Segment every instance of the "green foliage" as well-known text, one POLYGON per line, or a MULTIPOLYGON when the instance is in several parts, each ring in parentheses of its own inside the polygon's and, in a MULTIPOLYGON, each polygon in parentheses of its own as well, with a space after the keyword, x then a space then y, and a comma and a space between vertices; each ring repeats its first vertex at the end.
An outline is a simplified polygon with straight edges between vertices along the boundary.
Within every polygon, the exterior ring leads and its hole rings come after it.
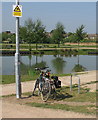
POLYGON ((0 43, 2 43, 2 33, 0 33, 0 43))
POLYGON ((68 34, 68 38, 65 38, 65 42, 75 43, 84 42, 86 41, 84 40, 88 41, 85 39, 87 37, 87 33, 85 32, 84 31, 84 27, 85 29, 84 25, 81 25, 80 27, 76 29, 76 33, 73 33, 69 32, 68 34))
POLYGON ((65 38, 65 42, 76 43, 77 42, 77 38, 76 34, 72 34, 67 38, 65 38))
POLYGON ((2 42, 7 41, 9 43, 15 43, 15 34, 11 33, 2 32, 2 42))
POLYGON ((3 32, 2 35, 2 41, 8 41, 6 40, 10 37, 7 33, 3 32))
POLYGON ((84 31, 84 27, 85 29, 84 25, 81 25, 80 27, 76 29, 76 33, 77 41, 78 43, 84 39, 87 35, 86 31, 85 33, 84 31))
POLYGON ((22 25, 19 29, 19 35, 21 44, 22 43, 26 43, 27 41, 27 28, 26 27, 22 27, 22 25))
POLYGON ((57 23, 56 26, 56 27, 52 32, 52 38, 54 42, 54 43, 58 44, 58 46, 59 48, 59 44, 62 43, 63 43, 64 36, 65 30, 64 32, 64 27, 61 23, 57 23))
POLYGON ((68 37, 74 34, 75 33, 69 32, 67 33, 68 37))
POLYGON ((36 45, 36 50, 37 48, 37 44, 40 43, 44 43, 44 42, 46 39, 47 38, 46 35, 45 27, 44 26, 40 20, 36 20, 38 21, 35 21, 34 34, 34 38, 36 45))
POLYGON ((25 23, 24 30, 26 33, 25 32, 26 36, 26 40, 29 45, 29 51, 31 51, 31 44, 34 38, 34 28, 35 24, 32 20, 31 18, 30 18, 26 20, 25 23))
POLYGON ((81 72, 87 70, 85 67, 79 64, 76 64, 72 70, 74 72, 81 72))
POLYGON ((37 50, 37 45, 38 43, 42 43, 46 42, 47 39, 48 41, 45 29, 45 27, 40 20, 37 20, 33 22, 32 19, 29 18, 29 19, 25 21, 25 26, 24 27, 20 27, 20 37, 23 43, 24 42, 25 42, 29 44, 29 48, 30 51, 31 49, 31 45, 30 44, 32 43, 36 43, 36 48, 37 50))

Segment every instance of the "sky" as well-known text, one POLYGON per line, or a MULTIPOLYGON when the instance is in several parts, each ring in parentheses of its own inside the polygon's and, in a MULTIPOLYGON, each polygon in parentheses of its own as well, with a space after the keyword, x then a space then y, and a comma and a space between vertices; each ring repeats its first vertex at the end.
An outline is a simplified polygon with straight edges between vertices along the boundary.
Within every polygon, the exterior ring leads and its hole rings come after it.
MULTIPOLYGON (((23 26, 26 19, 27 20, 28 18, 32 18, 33 21, 40 19, 42 22, 45 27, 46 25, 46 30, 49 32, 54 29, 57 23, 60 22, 64 25, 66 33, 67 32, 75 32, 77 28, 83 24, 85 27, 85 32, 92 34, 90 33, 96 33, 96 2, 20 2, 23 8, 23 15, 20 19, 20 25, 23 26)), ((2 31, 10 30, 11 32, 15 32, 15 17, 12 16, 12 7, 15 2, 2 2, 2 31)))

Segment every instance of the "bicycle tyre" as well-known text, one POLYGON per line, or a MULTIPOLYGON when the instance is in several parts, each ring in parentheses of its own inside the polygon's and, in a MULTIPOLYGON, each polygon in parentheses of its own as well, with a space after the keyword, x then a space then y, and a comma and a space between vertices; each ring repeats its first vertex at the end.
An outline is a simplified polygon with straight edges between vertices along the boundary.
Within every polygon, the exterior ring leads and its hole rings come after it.
POLYGON ((47 101, 51 93, 51 86, 49 81, 45 81, 43 84, 42 90, 41 93, 41 98, 45 103, 47 101))

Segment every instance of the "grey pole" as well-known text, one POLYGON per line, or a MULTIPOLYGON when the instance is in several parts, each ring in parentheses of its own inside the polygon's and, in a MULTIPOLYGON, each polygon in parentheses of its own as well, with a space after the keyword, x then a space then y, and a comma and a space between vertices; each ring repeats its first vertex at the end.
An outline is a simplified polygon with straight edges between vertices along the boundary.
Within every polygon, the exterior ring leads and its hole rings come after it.
POLYGON ((78 84, 78 95, 80 92, 80 79, 79 77, 78 84))
POLYGON ((71 73, 70 85, 70 91, 72 91, 72 75, 71 73))
MULTIPOLYGON (((20 60, 19 47, 19 17, 16 17, 16 47, 15 60, 15 69, 16 83, 16 98, 20 98, 21 96, 21 88, 20 75, 20 60)), ((19 5, 19 0, 16 0, 16 5, 19 5)))

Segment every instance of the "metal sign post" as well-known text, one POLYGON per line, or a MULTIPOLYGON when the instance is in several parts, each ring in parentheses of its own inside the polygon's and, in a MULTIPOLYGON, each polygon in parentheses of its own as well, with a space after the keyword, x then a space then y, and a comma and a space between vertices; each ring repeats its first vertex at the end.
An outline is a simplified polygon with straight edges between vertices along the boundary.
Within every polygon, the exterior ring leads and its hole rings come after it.
MULTIPOLYGON (((16 47, 15 60, 15 68, 16 82, 16 98, 20 98, 21 96, 21 87, 20 74, 20 60, 19 47, 19 17, 16 17, 16 47)), ((19 0, 16 0, 16 6, 20 5, 19 4, 19 0)))
POLYGON ((72 77, 74 76, 78 78, 78 94, 80 94, 80 77, 79 76, 75 74, 71 74, 70 83, 70 91, 72 91, 72 79, 73 81, 72 77))
POLYGON ((71 74, 70 85, 70 91, 72 91, 72 76, 71 74))

